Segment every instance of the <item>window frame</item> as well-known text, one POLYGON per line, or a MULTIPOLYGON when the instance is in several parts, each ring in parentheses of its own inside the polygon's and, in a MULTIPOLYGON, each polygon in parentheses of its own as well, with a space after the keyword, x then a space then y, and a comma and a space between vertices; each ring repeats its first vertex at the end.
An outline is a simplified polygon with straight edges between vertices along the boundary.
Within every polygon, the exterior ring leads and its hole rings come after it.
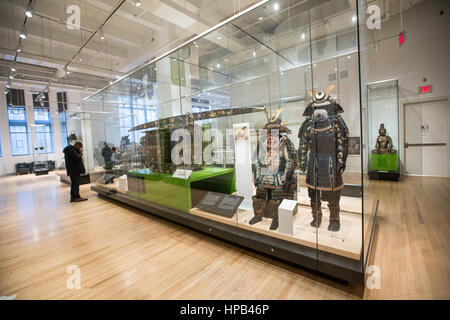
POLYGON ((7 114, 9 134, 10 138, 10 142, 11 156, 25 156, 30 155, 30 144, 28 132, 27 111, 25 106, 19 106, 7 105, 7 114), (16 139, 13 139, 14 134, 15 135, 19 133, 24 133, 26 137, 25 142, 26 140, 26 148, 27 152, 18 154, 14 152, 15 145, 16 139), (24 119, 10 119, 10 110, 15 112, 16 108, 23 111, 24 119), (12 132, 10 127, 24 127, 26 131, 22 132, 12 132))

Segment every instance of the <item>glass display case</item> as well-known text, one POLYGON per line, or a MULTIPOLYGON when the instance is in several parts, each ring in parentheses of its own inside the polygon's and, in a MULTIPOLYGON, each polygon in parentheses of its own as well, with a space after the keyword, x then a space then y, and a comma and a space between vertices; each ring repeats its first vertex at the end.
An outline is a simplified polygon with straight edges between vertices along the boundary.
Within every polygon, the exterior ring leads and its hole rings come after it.
POLYGON ((278 258, 362 285, 373 231, 376 201, 364 188, 362 140, 368 129, 362 123, 361 69, 359 52, 358 9, 363 10, 352 1, 340 0, 312 2, 285 0, 262 2, 143 67, 86 99, 83 107, 89 116, 82 119, 88 171, 100 173, 92 188, 100 194, 193 228, 278 258))
POLYGON ((399 109, 398 80, 389 80, 367 84, 368 108, 368 142, 370 147, 369 160, 369 176, 373 179, 397 181, 400 175, 399 161, 399 109))

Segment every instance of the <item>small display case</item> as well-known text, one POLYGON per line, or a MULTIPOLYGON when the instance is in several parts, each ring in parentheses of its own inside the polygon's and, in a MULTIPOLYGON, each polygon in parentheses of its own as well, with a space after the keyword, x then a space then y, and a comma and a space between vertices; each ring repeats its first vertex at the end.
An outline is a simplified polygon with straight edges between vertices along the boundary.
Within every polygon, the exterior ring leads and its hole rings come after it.
POLYGON ((371 179, 398 181, 400 175, 399 160, 399 111, 398 80, 388 80, 367 84, 368 110, 368 117, 369 131, 368 135, 369 149, 369 175, 371 179))

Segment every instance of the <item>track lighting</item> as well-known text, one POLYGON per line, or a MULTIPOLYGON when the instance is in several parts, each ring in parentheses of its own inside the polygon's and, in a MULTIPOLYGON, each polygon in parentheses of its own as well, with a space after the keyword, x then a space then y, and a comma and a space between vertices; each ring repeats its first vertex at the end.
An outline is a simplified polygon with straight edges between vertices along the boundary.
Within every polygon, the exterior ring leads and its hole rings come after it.
POLYGON ((104 35, 103 30, 101 27, 99 30, 100 38, 101 40, 105 40, 105 36, 104 35))
POLYGON ((28 18, 32 18, 33 16, 33 12, 32 5, 33 4, 29 3, 25 12, 25 14, 28 18))
POLYGON ((11 75, 10 74, 9 79, 13 80, 14 78, 15 77, 11 75))
POLYGON ((20 36, 21 39, 26 39, 27 37, 27 35, 22 31, 19 36, 20 36))

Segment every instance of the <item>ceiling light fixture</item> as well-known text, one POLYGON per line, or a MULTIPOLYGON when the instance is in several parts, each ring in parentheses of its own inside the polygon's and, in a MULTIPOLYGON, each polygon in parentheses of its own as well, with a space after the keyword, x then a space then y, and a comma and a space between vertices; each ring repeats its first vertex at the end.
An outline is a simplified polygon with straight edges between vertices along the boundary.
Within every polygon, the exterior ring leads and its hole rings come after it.
POLYGON ((259 17, 258 19, 259 21, 263 20, 263 17, 259 17))
POLYGON ((140 7, 141 3, 141 1, 136 1, 135 4, 136 7, 140 7))
POLYGON ((15 77, 11 75, 10 74, 9 79, 13 80, 14 78, 15 77))
POLYGON ((10 86, 9 84, 8 84, 6 84, 6 88, 8 88, 9 90, 10 86))
POLYGON ((33 16, 33 12, 32 5, 33 4, 29 3, 25 12, 25 14, 28 18, 32 18, 33 16))
POLYGON ((279 4, 280 3, 275 2, 273 5, 273 9, 276 11, 278 11, 280 7, 279 4))
POLYGON ((10 70, 13 72, 16 72, 17 70, 13 67, 12 66, 10 70))
POLYGON ((256 57, 256 51, 253 51, 253 57, 256 57))
POLYGON ((354 15, 352 17, 352 22, 356 22, 357 21, 357 17, 358 16, 354 15))
POLYGON ((27 37, 27 35, 22 31, 19 36, 21 39, 26 39, 27 37))
POLYGON ((301 35, 301 39, 304 40, 306 38, 306 34, 303 32, 301 35))
POLYGON ((99 30, 100 38, 101 40, 105 40, 105 36, 104 35, 103 30, 101 27, 99 30))

